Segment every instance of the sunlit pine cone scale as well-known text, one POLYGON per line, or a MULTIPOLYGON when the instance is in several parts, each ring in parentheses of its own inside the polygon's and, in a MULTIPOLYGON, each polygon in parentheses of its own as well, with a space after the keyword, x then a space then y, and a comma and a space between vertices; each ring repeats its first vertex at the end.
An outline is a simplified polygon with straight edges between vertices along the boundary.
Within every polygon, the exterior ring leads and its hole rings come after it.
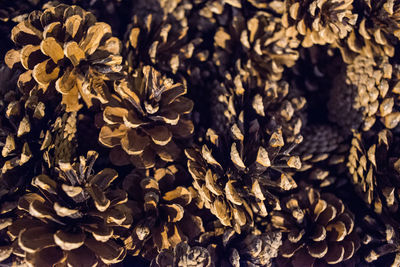
POLYGON ((71 266, 89 266, 118 263, 125 257, 126 251, 118 233, 123 229, 128 229, 133 221, 129 210, 124 204, 127 200, 127 194, 122 190, 109 188, 112 181, 116 179, 118 175, 114 169, 105 169, 93 175, 92 168, 98 154, 90 150, 86 158, 81 157, 80 162, 72 165, 68 163, 60 163, 60 173, 58 178, 53 178, 46 175, 39 175, 32 180, 32 185, 40 190, 36 192, 27 193, 19 200, 18 207, 24 213, 8 227, 8 233, 11 239, 18 241, 18 247, 29 264, 35 266, 53 266, 57 264, 67 264, 71 266))
POLYGON ((310 47, 315 44, 321 45, 332 44, 338 39, 344 39, 353 28, 357 19, 357 14, 352 14, 352 0, 307 0, 303 1, 289 0, 284 1, 285 8, 282 20, 283 25, 287 28, 289 32, 298 33, 303 36, 302 45, 305 47, 310 47))
POLYGON ((67 111, 77 111, 83 106, 80 97, 89 108, 92 104, 93 97, 105 104, 108 100, 108 88, 105 81, 120 79, 122 75, 122 58, 119 54, 121 49, 121 42, 115 37, 111 37, 111 28, 108 24, 96 21, 94 15, 77 6, 69 6, 61 4, 55 7, 50 7, 42 11, 34 11, 29 14, 28 18, 13 28, 11 36, 14 43, 18 46, 19 50, 11 50, 6 53, 5 60, 10 69, 20 63, 26 72, 20 76, 20 81, 31 85, 29 89, 36 85, 44 91, 55 89, 62 94, 62 103, 66 105, 67 111))
POLYGON ((103 118, 106 123, 101 129, 98 140, 105 146, 114 148, 111 154, 111 160, 119 165, 120 158, 128 158, 125 164, 129 163, 129 159, 136 167, 145 169, 154 167, 156 162, 156 156, 167 162, 175 161, 181 155, 181 150, 175 141, 188 139, 194 131, 193 123, 188 117, 193 107, 193 102, 184 96, 186 89, 181 83, 174 84, 172 80, 164 78, 153 68, 148 65, 138 70, 137 76, 130 79, 124 80, 117 84, 115 89, 117 93, 105 108, 103 114, 103 118))
POLYGON ((296 267, 317 266, 320 264, 336 264, 350 259, 359 248, 359 240, 354 227, 354 216, 345 206, 343 202, 334 195, 329 193, 320 193, 312 188, 308 187, 298 193, 290 196, 282 201, 282 211, 273 211, 271 215, 272 224, 277 228, 284 232, 283 242, 279 253, 282 259, 282 266, 292 266, 296 267))

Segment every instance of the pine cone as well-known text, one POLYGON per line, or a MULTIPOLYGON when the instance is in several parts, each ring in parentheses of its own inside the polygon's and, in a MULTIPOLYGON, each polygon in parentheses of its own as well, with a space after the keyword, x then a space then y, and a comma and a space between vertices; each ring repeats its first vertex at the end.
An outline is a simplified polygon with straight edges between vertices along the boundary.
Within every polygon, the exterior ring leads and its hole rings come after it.
POLYGON ((209 231, 200 236, 198 241, 202 247, 207 248, 211 257, 213 267, 221 266, 225 267, 230 266, 236 267, 245 266, 250 266, 259 267, 263 266, 267 267, 272 266, 272 260, 278 256, 278 250, 282 243, 281 239, 282 235, 279 231, 268 231, 263 233, 254 228, 250 228, 245 232, 239 235, 231 228, 222 228, 217 225, 217 227, 211 231, 209 231))
POLYGON ((187 118, 193 107, 193 102, 187 98, 183 96, 186 92, 186 88, 181 84, 173 84, 171 79, 162 78, 160 73, 148 66, 146 66, 138 72, 137 76, 123 81, 117 85, 115 89, 119 95, 113 95, 114 101, 106 106, 103 115, 106 123, 101 129, 99 136, 99 141, 104 145, 108 147, 113 147, 116 152, 110 152, 116 156, 111 157, 111 161, 117 162, 119 157, 125 157, 129 156, 131 162, 138 168, 151 168, 155 166, 157 154, 163 161, 170 162, 176 160, 180 154, 180 149, 176 143, 177 139, 186 139, 191 136, 194 130, 193 122, 187 118))
POLYGON ((346 160, 347 154, 350 148, 344 137, 335 126, 327 125, 310 125, 305 128, 302 133, 304 138, 302 142, 296 147, 294 152, 299 154, 302 162, 302 167, 296 175, 295 177, 305 181, 316 186, 325 187, 342 183, 344 179, 341 179, 346 169, 346 160))
POLYGON ((119 39, 111 36, 111 27, 105 23, 97 22, 95 17, 90 13, 77 6, 59 5, 55 7, 50 7, 43 11, 35 11, 30 13, 27 19, 21 22, 13 28, 11 38, 20 49, 8 51, 5 58, 7 65, 11 68, 20 62, 26 71, 20 77, 20 83, 29 84, 29 90, 36 86, 44 91, 55 89, 62 94, 62 103, 66 105, 67 112, 78 111, 82 106, 79 101, 81 97, 89 108, 92 104, 92 98, 96 98, 103 103, 107 103, 107 86, 105 81, 120 79, 122 70, 122 58, 119 54, 121 47, 119 39))
POLYGON ((150 260, 151 260, 161 251, 165 249, 171 249, 175 247, 182 241, 187 241, 192 240, 197 236, 204 231, 201 219, 193 209, 192 205, 193 197, 192 193, 193 189, 185 185, 190 183, 190 178, 188 173, 178 166, 170 165, 170 166, 153 170, 148 170, 146 175, 143 171, 134 171, 125 178, 123 185, 132 200, 131 207, 134 218, 133 233, 125 242, 127 248, 131 251, 133 255, 141 255, 150 260))
POLYGON ((353 0, 335 0, 331 1, 325 0, 309 0, 303 1, 289 0, 285 0, 285 9, 282 20, 282 24, 293 34, 298 33, 303 36, 302 45, 305 47, 310 47, 315 44, 323 45, 334 43, 337 39, 341 39, 345 38, 355 25, 358 15, 352 13, 353 5, 352 7, 353 0))
POLYGON ((90 266, 98 264, 112 264, 122 261, 126 252, 119 234, 124 229, 129 228, 132 222, 132 218, 127 208, 123 203, 127 201, 127 195, 124 191, 110 188, 111 182, 119 176, 115 170, 107 169, 93 175, 92 168, 98 154, 93 151, 89 151, 86 159, 81 157, 80 162, 71 166, 69 163, 59 163, 60 171, 59 177, 53 178, 43 174, 33 178, 32 185, 40 190, 39 191, 27 194, 19 200, 18 208, 26 212, 8 227, 8 233, 11 239, 17 239, 19 248, 25 255, 26 262, 34 266, 52 266, 59 263, 71 266, 90 266))
POLYGON ((179 69, 186 70, 184 63, 185 60, 191 58, 195 47, 201 42, 200 38, 189 41, 187 34, 189 28, 186 16, 179 16, 177 13, 178 19, 170 14, 159 14, 162 12, 149 11, 148 13, 134 16, 132 22, 129 26, 125 39, 125 53, 130 69, 135 69, 143 65, 152 65, 159 71, 176 74, 179 69))
POLYGON ((385 211, 396 214, 398 210, 400 196, 398 192, 399 182, 399 176, 400 170, 398 165, 399 149, 397 137, 394 137, 390 131, 385 129, 380 131, 377 135, 372 133, 354 133, 353 139, 347 166, 352 177, 352 181, 355 185, 357 191, 365 202, 369 205, 379 214, 385 211))
POLYGON ((195 267, 211 267, 212 265, 210 255, 206 248, 196 246, 192 248, 185 242, 181 242, 173 249, 161 251, 157 256, 151 263, 150 267, 176 267, 180 266, 195 267))
POLYGON ((366 57, 373 58, 377 56, 384 56, 393 57, 395 53, 395 47, 400 37, 400 3, 392 0, 363 0, 361 1, 355 1, 354 3, 358 10, 359 18, 354 28, 347 37, 347 38, 338 43, 338 47, 340 48, 344 61, 348 63, 352 62, 358 54, 366 57))
POLYGON ((297 39, 293 38, 281 25, 281 20, 269 13, 260 11, 247 20, 238 10, 233 9, 232 14, 233 25, 229 28, 219 27, 214 37, 214 43, 215 51, 213 55, 213 60, 219 69, 222 76, 224 76, 225 71, 229 69, 237 63, 236 58, 232 54, 236 55, 240 58, 239 63, 253 77, 257 77, 257 86, 262 86, 265 79, 280 80, 285 66, 290 67, 294 65, 299 55, 296 49, 299 43, 297 39), (231 61, 233 57, 236 61, 231 61))
POLYGON ((341 126, 348 132, 352 129, 366 131, 369 131, 379 118, 383 126, 389 129, 396 127, 400 119, 399 106, 397 99, 400 87, 399 78, 400 73, 397 65, 392 66, 388 61, 387 57, 375 61, 366 57, 358 56, 353 63, 347 66, 345 79, 337 79, 338 85, 334 86, 331 92, 331 98, 328 104, 331 120, 341 126))
MULTIPOLYGON (((220 137, 211 128, 207 132, 207 142, 200 148, 185 149, 188 160, 188 168, 194 180, 193 184, 206 208, 220 220, 223 225, 233 227, 239 234, 242 227, 252 225, 256 216, 266 217, 268 213, 267 208, 279 208, 279 202, 275 192, 290 190, 298 186, 287 172, 291 169, 298 169, 302 166, 299 158, 287 154, 291 149, 286 147, 282 136, 282 132, 278 130, 272 133, 268 144, 263 144, 260 140, 261 135, 257 121, 253 121, 250 132, 245 134, 242 120, 231 127, 230 134, 232 138, 227 135, 220 137), (230 160, 225 159, 230 154, 230 160)), ((243 113, 238 117, 243 119, 243 113)))
POLYGON ((282 211, 273 211, 271 215, 272 222, 275 227, 287 233, 280 249, 280 256, 288 259, 284 266, 319 266, 323 264, 335 264, 350 259, 359 248, 359 242, 358 237, 354 230, 354 219, 352 214, 347 209, 341 200, 332 194, 326 193, 320 193, 312 188, 308 187, 298 193, 290 196, 282 201, 282 211))

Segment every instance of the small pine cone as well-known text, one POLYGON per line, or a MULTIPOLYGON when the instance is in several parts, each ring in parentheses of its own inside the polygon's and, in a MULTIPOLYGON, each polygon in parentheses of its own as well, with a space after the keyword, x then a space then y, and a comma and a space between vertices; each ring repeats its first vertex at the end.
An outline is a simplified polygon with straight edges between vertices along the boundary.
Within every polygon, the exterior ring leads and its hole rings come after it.
POLYGON ((285 234, 285 238, 279 252, 282 258, 288 258, 287 262, 283 266, 319 266, 323 264, 336 264, 350 259, 359 248, 359 242, 358 237, 354 229, 354 216, 345 206, 342 201, 332 194, 326 193, 320 193, 312 188, 308 187, 298 193, 290 196, 282 201, 282 211, 273 211, 271 215, 272 224, 277 228, 282 230, 285 234))
POLYGON ((164 250, 159 253, 156 258, 152 260, 150 267, 177 267, 181 266, 192 267, 212 267, 211 259, 210 255, 207 249, 202 247, 196 246, 192 248, 185 242, 182 242, 172 249, 168 250, 164 250))
POLYGON ((328 104, 331 120, 344 128, 344 130, 350 131, 351 129, 367 131, 379 120, 386 128, 391 129, 395 128, 400 120, 399 104, 397 99, 400 92, 400 84, 399 79, 400 75, 400 71, 397 65, 392 66, 388 61, 387 57, 382 58, 378 61, 361 56, 358 56, 353 63, 347 66, 345 81, 338 79, 338 85, 331 90, 331 97, 328 104))
POLYGON ((399 176, 400 171, 399 158, 400 157, 397 137, 393 137, 392 133, 389 130, 385 129, 380 131, 377 135, 373 133, 354 133, 347 165, 357 191, 365 202, 373 208, 376 213, 380 214, 386 211, 395 214, 398 212, 400 199, 399 188, 400 181, 399 176))
POLYGON ((211 257, 212 263, 211 267, 224 266, 229 266, 238 267, 243 266, 264 267, 268 267, 272 266, 272 260, 278 256, 278 250, 282 243, 281 239, 283 235, 278 231, 268 231, 264 233, 254 228, 250 228, 241 234, 237 234, 232 228, 220 228, 217 223, 215 228, 205 233, 199 237, 198 241, 202 247, 207 248, 211 257))
POLYGON ((125 37, 125 52, 130 71, 134 70, 142 65, 153 65, 158 71, 167 72, 174 74, 180 69, 186 70, 184 64, 185 60, 191 58, 197 45, 201 43, 201 39, 196 39, 189 41, 187 33, 189 28, 186 16, 179 19, 170 14, 164 15, 154 12, 149 12, 140 16, 134 15, 125 37))
POLYGON ((346 158, 350 148, 345 139, 345 138, 335 126, 331 125, 310 125, 305 128, 302 133, 304 140, 295 148, 294 152, 299 154, 302 162, 302 167, 294 177, 306 181, 306 182, 319 187, 325 187, 333 185, 338 185, 344 181, 338 178, 342 177, 346 169, 346 158))
POLYGON ((194 130, 193 122, 187 118, 193 107, 193 101, 183 96, 186 92, 186 88, 180 83, 174 84, 172 80, 163 78, 160 73, 150 66, 146 66, 139 70, 136 77, 132 77, 117 84, 115 89, 119 95, 113 95, 114 100, 106 106, 103 115, 105 125, 100 129, 99 140, 103 145, 114 148, 111 152, 111 161, 117 164, 121 157, 130 158, 126 161, 127 165, 130 160, 137 168, 151 168, 155 166, 157 154, 163 161, 170 162, 175 160, 180 156, 181 151, 176 142, 179 139, 184 140, 189 138, 194 130))
POLYGON ((125 240, 126 247, 134 255, 141 255, 150 260, 154 258, 158 253, 165 249, 167 250, 176 247, 180 242, 192 240, 204 231, 201 218, 197 215, 192 206, 194 201, 192 193, 193 189, 183 185, 187 184, 190 185, 190 176, 184 169, 174 165, 167 166, 169 167, 147 170, 146 172, 137 170, 125 177, 123 184, 124 189, 128 192, 131 200, 131 206, 134 222, 132 235, 125 240))
POLYGON ((114 169, 105 169, 93 175, 92 167, 98 155, 95 151, 89 151, 86 158, 80 156, 80 162, 72 165, 68 163, 59 163, 60 170, 59 177, 54 178, 43 174, 36 177, 32 180, 32 185, 40 190, 31 193, 27 193, 19 200, 18 207, 24 213, 8 227, 8 234, 12 240, 17 240, 18 248, 25 255, 25 259, 31 266, 53 266, 57 264, 66 264, 70 266, 90 266, 116 263, 122 261, 126 254, 126 250, 120 237, 120 232, 130 227, 132 220, 129 210, 124 204, 127 200, 127 194, 122 190, 109 188, 112 182, 118 175, 114 169))
POLYGON ((222 76, 224 76, 225 71, 230 69, 236 62, 232 62, 232 54, 238 54, 241 59, 240 63, 243 69, 247 70, 251 76, 257 78, 257 85, 262 86, 265 79, 280 80, 285 66, 290 67, 294 65, 299 55, 296 49, 299 44, 298 40, 290 36, 286 30, 282 27, 280 19, 267 12, 259 12, 249 19, 245 19, 243 15, 236 10, 233 10, 233 24, 226 27, 219 27, 214 37, 214 41, 215 51, 213 55, 213 60, 219 69, 222 76))
POLYGON ((282 20, 282 24, 293 34, 298 33, 303 36, 302 45, 305 47, 310 47, 315 44, 321 45, 332 44, 338 39, 344 39, 353 28, 356 23, 358 15, 352 13, 353 5, 352 7, 353 0, 307 0, 303 1, 289 0, 285 0, 285 8, 282 20))
POLYGON ((371 58, 378 56, 384 56, 393 57, 395 53, 395 47, 399 40, 400 36, 400 3, 392 0, 376 0, 372 1, 368 0, 364 0, 360 1, 355 1, 354 3, 358 10, 359 18, 354 28, 345 39, 338 42, 338 47, 340 48, 343 58, 346 63, 351 63, 358 55, 362 55, 371 58))
POLYGON ((69 6, 61 4, 55 7, 50 7, 42 11, 34 11, 29 14, 28 18, 13 28, 11 35, 13 42, 18 46, 19 50, 9 50, 5 57, 6 64, 11 68, 20 63, 26 71, 20 76, 19 83, 24 85, 24 89, 29 91, 36 87, 46 92, 55 89, 62 94, 62 104, 66 105, 67 112, 78 111, 82 106, 80 99, 81 97, 89 108, 92 104, 92 98, 96 98, 103 103, 107 103, 108 91, 106 81, 120 79, 122 71, 122 58, 119 54, 121 49, 121 42, 115 37, 111 37, 111 28, 108 24, 96 21, 94 15, 77 6, 69 6))
MULTIPOLYGON (((188 158, 188 168, 194 180, 193 184, 204 204, 221 222, 225 226, 233 227, 239 234, 242 227, 253 225, 256 216, 264 217, 268 215, 267 209, 279 208, 279 200, 275 192, 285 191, 295 188, 297 185, 289 174, 290 170, 298 169, 302 166, 299 157, 289 155, 292 144, 285 145, 281 131, 277 130, 271 134, 267 145, 263 145, 260 139, 266 134, 261 132, 257 121, 253 121, 249 134, 244 135, 243 124, 239 120, 238 124, 233 124, 228 134, 220 137, 211 128, 207 132, 207 140, 201 148, 194 148, 186 149, 185 153, 188 158), (225 159, 230 154, 230 160, 225 159), (233 138, 228 138, 229 134, 233 138)), ((243 113, 238 117, 243 119, 243 113)))

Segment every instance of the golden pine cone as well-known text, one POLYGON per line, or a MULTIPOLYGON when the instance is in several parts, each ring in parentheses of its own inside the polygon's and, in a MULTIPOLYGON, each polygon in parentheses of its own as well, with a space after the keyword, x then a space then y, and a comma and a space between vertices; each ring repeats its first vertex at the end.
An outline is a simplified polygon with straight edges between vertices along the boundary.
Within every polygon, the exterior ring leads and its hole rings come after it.
POLYGON ((399 67, 390 63, 386 57, 375 60, 362 56, 358 56, 353 63, 348 65, 344 79, 338 79, 336 84, 331 91, 331 97, 328 103, 330 119, 348 131, 351 129, 367 131, 379 120, 384 127, 391 129, 397 126, 400 119, 399 105, 397 100, 400 92, 400 85, 399 81, 400 73, 399 67))
POLYGON ((174 249, 180 242, 192 240, 204 231, 202 220, 196 213, 197 208, 193 206, 194 203, 193 188, 184 185, 190 185, 190 176, 186 171, 178 166, 170 165, 166 167, 148 170, 146 172, 137 170, 128 175, 123 182, 123 187, 129 194, 131 202, 130 204, 134 220, 132 235, 125 241, 126 247, 130 250, 133 255, 141 255, 150 260, 163 250, 174 249))
POLYGON ((310 47, 315 44, 321 45, 332 44, 338 39, 342 39, 346 37, 353 28, 356 23, 358 15, 352 12, 353 5, 353 0, 307 0, 303 1, 291 0, 284 0, 284 12, 282 20, 282 24, 294 35, 298 33, 303 36, 302 45, 305 47, 310 47))
MULTIPOLYGON (((398 213, 400 196, 398 192, 399 178, 400 169, 399 166, 398 141, 396 137, 392 134, 390 130, 384 129, 377 134, 369 133, 354 133, 347 165, 357 192, 359 193, 364 201, 373 208, 375 212, 379 214, 386 212, 395 214, 398 213)), ((394 217, 398 220, 398 217, 394 217)))
POLYGON ((268 79, 277 80, 281 78, 285 66, 290 67, 294 65, 299 56, 297 49, 299 43, 297 39, 289 35, 285 28, 281 26, 281 20, 269 13, 260 11, 250 18, 246 20, 241 13, 235 10, 231 27, 219 27, 214 37, 214 43, 215 51, 213 55, 213 60, 223 76, 225 72, 235 64, 240 64, 242 68, 249 72, 251 76, 257 78, 257 85, 262 86, 264 80, 268 79), (240 59, 238 62, 231 62, 232 54, 238 54, 240 59))
POLYGON ((360 16, 354 28, 345 39, 340 41, 337 46, 340 48, 344 61, 350 63, 359 55, 371 58, 378 56, 382 57, 384 56, 393 57, 395 53, 395 47, 399 40, 400 36, 400 3, 392 0, 377 0, 375 1, 367 0, 354 2, 358 7, 360 16))
POLYGON ((172 249, 168 250, 164 250, 159 253, 155 259, 153 259, 150 266, 153 267, 176 267, 180 266, 195 267, 212 267, 211 259, 210 255, 207 249, 197 246, 191 248, 187 243, 182 242, 172 249))
POLYGON ((66 105, 67 112, 78 111, 82 106, 79 100, 81 97, 89 108, 92 104, 92 98, 96 98, 103 103, 107 102, 108 89, 105 81, 120 79, 122 71, 122 58, 119 54, 121 49, 121 42, 115 37, 111 37, 111 28, 108 24, 96 21, 94 15, 77 6, 69 6, 61 4, 55 7, 50 7, 43 11, 34 11, 29 14, 28 18, 13 28, 11 35, 13 42, 18 46, 19 50, 9 50, 5 57, 5 61, 10 68, 20 63, 26 71, 21 75, 19 80, 30 90, 35 86, 44 91, 55 89, 62 94, 62 103, 66 105))
MULTIPOLYGON (((186 149, 185 153, 188 158, 188 168, 194 180, 193 185, 207 209, 219 219, 224 226, 233 227, 239 234, 242 227, 253 225, 256 216, 264 217, 268 215, 267 209, 279 208, 279 200, 275 192, 285 191, 295 188, 297 185, 289 173, 290 170, 299 169, 302 164, 297 156, 290 156, 291 144, 285 146, 281 131, 277 130, 271 134, 268 143, 264 144, 259 140, 261 135, 258 123, 254 120, 249 134, 245 134, 241 120, 237 124, 233 124, 229 133, 220 137, 211 128, 207 132, 207 141, 199 148, 186 149), (230 160, 225 158, 230 154, 230 160), (228 138, 229 134, 233 138, 228 138)), ((243 114, 238 117, 243 118, 243 114)))
POLYGON ((283 266, 319 266, 325 264, 336 264, 350 259, 359 248, 359 240, 354 228, 354 218, 352 213, 347 209, 342 201, 334 195, 329 193, 320 193, 312 188, 308 187, 298 193, 290 196, 282 201, 282 211, 273 211, 271 214, 271 220, 274 227, 280 229, 285 233, 285 237, 279 253, 282 258, 288 258, 283 266))
POLYGON ((187 139, 194 131, 193 122, 187 118, 193 107, 193 101, 183 96, 187 91, 183 85, 178 83, 174 84, 172 80, 163 78, 160 73, 150 66, 145 66, 137 72, 137 76, 117 84, 115 89, 118 95, 113 95, 113 100, 104 108, 103 117, 105 124, 101 129, 98 140, 104 145, 113 148, 115 157, 111 157, 112 162, 117 162, 119 157, 129 157, 130 161, 138 168, 153 168, 155 164, 157 154, 163 161, 170 162, 176 160, 179 156, 181 151, 176 142, 179 139, 187 139))
POLYGON ((98 154, 94 151, 89 151, 86 158, 80 156, 80 162, 72 165, 68 163, 59 163, 60 172, 58 177, 53 178, 43 174, 36 177, 32 180, 32 185, 40 190, 36 192, 27 193, 19 200, 18 207, 24 213, 8 227, 8 233, 11 239, 17 241, 19 251, 17 255, 25 256, 25 261, 34 266, 53 266, 58 263, 73 266, 92 266, 98 264, 112 264, 122 261, 126 253, 119 233, 130 227, 132 220, 129 209, 124 204, 127 200, 127 194, 122 190, 109 188, 118 175, 114 169, 105 169, 93 175, 92 168, 98 154))

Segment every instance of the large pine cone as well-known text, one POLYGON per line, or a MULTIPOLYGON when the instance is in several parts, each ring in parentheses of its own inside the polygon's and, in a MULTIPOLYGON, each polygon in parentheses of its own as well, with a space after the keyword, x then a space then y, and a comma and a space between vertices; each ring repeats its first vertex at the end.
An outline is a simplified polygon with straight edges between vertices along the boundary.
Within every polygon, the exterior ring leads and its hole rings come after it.
POLYGON ((333 43, 338 39, 342 39, 346 37, 356 23, 357 15, 352 13, 352 0, 307 0, 303 1, 289 0, 285 0, 285 9, 282 20, 283 25, 288 28, 289 32, 298 33, 303 36, 302 46, 306 47, 310 47, 315 44, 324 45, 333 43))
POLYGON ((398 66, 390 64, 387 57, 383 57, 378 60, 371 59, 363 56, 358 56, 353 63, 347 66, 345 79, 337 79, 337 83, 331 91, 331 97, 328 104, 331 120, 341 126, 345 130, 350 131, 351 129, 367 131, 379 120, 385 128, 392 129, 397 126, 400 119, 398 96, 400 92, 400 84, 399 79, 400 71, 398 66))
POLYGON ((190 176, 185 170, 174 165, 147 171, 147 174, 142 171, 134 171, 125 178, 123 185, 132 200, 130 204, 134 218, 133 231, 132 235, 125 241, 127 248, 135 255, 141 255, 150 260, 154 258, 159 252, 165 249, 171 249, 178 245, 181 241, 187 241, 192 240, 204 231, 201 219, 192 208, 196 208, 191 204, 194 200, 193 193, 193 188, 186 187, 185 184, 190 185, 190 176))
POLYGON ((121 49, 121 42, 115 37, 111 37, 111 28, 107 23, 96 22, 94 15, 77 6, 59 5, 55 7, 50 7, 43 11, 35 11, 30 13, 27 19, 21 22, 13 28, 11 38, 20 50, 11 50, 7 52, 5 59, 7 65, 11 68, 20 62, 26 72, 20 76, 20 83, 24 83, 28 90, 36 86, 45 91, 55 88, 62 96, 62 103, 66 105, 66 111, 78 111, 82 106, 79 99, 82 98, 89 108, 92 104, 92 98, 96 98, 103 103, 107 103, 107 86, 105 81, 121 78, 122 66, 122 58, 119 54, 121 49))
POLYGON ((395 47, 399 40, 400 36, 400 3, 392 0, 376 0, 372 1, 368 0, 363 0, 359 1, 355 1, 354 3, 358 10, 359 18, 354 28, 350 33, 347 38, 339 42, 338 44, 345 62, 349 63, 353 61, 357 55, 361 55, 371 58, 378 56, 384 56, 393 57, 395 53, 395 47))
POLYGON ((170 162, 176 160, 180 154, 180 149, 176 143, 177 139, 186 139, 191 136, 194 130, 193 122, 187 118, 193 107, 193 101, 183 96, 186 92, 186 88, 181 83, 174 84, 171 79, 162 78, 160 73, 150 66, 146 66, 137 73, 137 77, 123 81, 115 87, 118 95, 113 95, 113 99, 106 107, 103 114, 103 118, 106 123, 101 129, 99 140, 103 145, 113 148, 111 160, 116 164, 122 158, 129 156, 126 165, 130 160, 137 168, 153 168, 155 164, 157 154, 163 161, 170 162))
MULTIPOLYGON (((354 133, 352 144, 348 161, 348 165, 349 171, 352 176, 352 181, 355 185, 357 191, 365 202, 369 205, 379 214, 385 211, 390 213, 397 214, 399 207, 400 196, 399 191, 400 176, 399 151, 398 139, 392 135, 391 131, 385 129, 381 131, 376 135, 372 133, 354 133)), ((397 220, 400 217, 395 216, 397 220)))
MULTIPOLYGON (((243 120, 233 125, 230 130, 231 139, 227 135, 220 137, 210 128, 207 132, 207 142, 200 148, 185 149, 188 160, 188 168, 194 180, 193 184, 204 203, 206 208, 210 209, 212 214, 216 215, 223 225, 232 227, 240 234, 242 226, 252 226, 256 216, 266 217, 268 213, 267 208, 279 208, 279 200, 275 192, 290 190, 297 186, 288 171, 301 168, 301 163, 298 157, 290 156, 284 142, 281 131, 277 130, 271 134, 270 139, 265 141, 265 145, 260 139, 262 135, 257 122, 253 121, 250 132, 244 136, 243 120), (231 156, 227 160, 227 155, 231 156)), ((244 118, 242 113, 238 118, 244 118)))
POLYGON ((300 192, 292 195, 282 201, 282 211, 273 211, 271 215, 272 222, 275 227, 287 233, 280 250, 280 256, 282 257, 281 266, 297 266, 301 267, 312 266, 320 264, 335 264, 350 259, 359 248, 359 241, 354 229, 354 219, 352 213, 347 209, 342 201, 332 194, 326 193, 321 194, 312 188, 308 187, 300 192))
POLYGON ((80 162, 71 166, 69 163, 59 163, 60 171, 59 177, 53 178, 43 174, 33 178, 32 185, 40 190, 39 191, 28 193, 19 200, 18 208, 25 212, 8 227, 8 233, 11 239, 18 240, 18 248, 13 252, 18 255, 25 256, 26 261, 35 266, 53 266, 58 263, 65 263, 71 266, 92 266, 98 264, 112 264, 122 261, 125 256, 126 252, 119 234, 129 227, 133 221, 128 209, 124 204, 127 200, 127 194, 123 190, 109 188, 112 182, 118 175, 114 169, 105 169, 93 175, 92 167, 98 155, 95 151, 89 151, 87 158, 81 157, 80 162))

